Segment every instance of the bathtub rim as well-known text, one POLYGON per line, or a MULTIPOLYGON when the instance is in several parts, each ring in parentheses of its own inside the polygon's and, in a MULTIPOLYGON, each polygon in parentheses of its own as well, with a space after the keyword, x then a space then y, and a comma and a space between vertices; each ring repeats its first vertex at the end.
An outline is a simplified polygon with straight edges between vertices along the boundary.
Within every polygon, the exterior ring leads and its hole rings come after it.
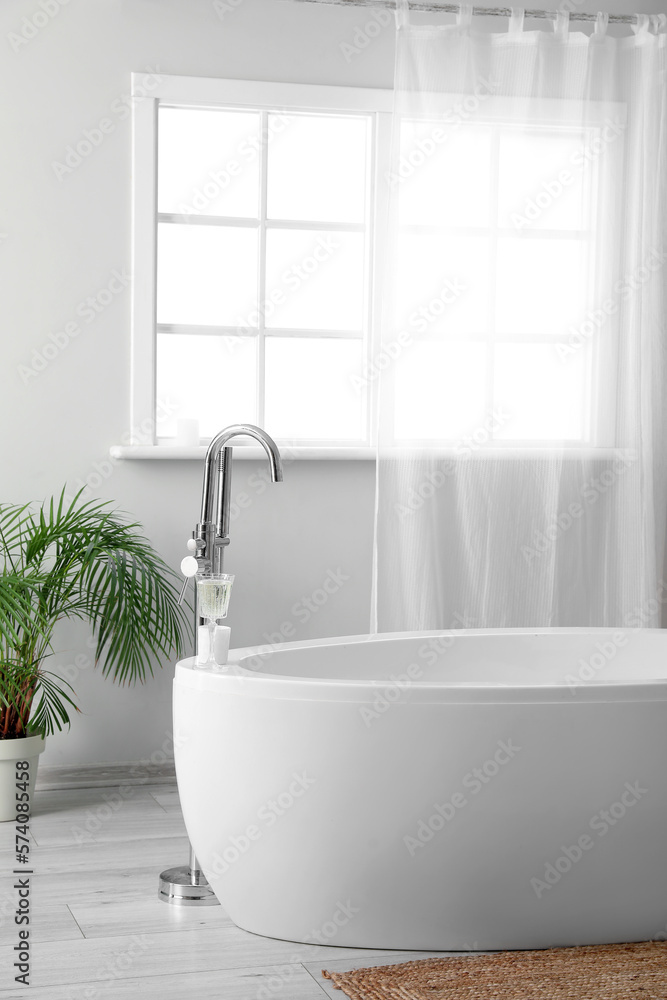
POLYGON ((603 627, 505 628, 409 631, 329 637, 234 648, 230 650, 228 663, 223 666, 198 665, 194 656, 182 659, 176 663, 174 685, 204 692, 298 700, 368 703, 384 692, 400 690, 390 703, 491 703, 522 704, 564 703, 572 705, 585 702, 607 703, 667 701, 667 677, 637 680, 621 679, 580 683, 574 689, 566 683, 537 685, 525 684, 495 684, 488 682, 447 682, 412 679, 409 684, 399 685, 395 679, 367 679, 311 677, 267 673, 242 666, 241 661, 252 656, 299 648, 363 643, 399 639, 446 636, 567 634, 601 636, 621 631, 664 634, 667 643, 667 629, 645 628, 603 627))

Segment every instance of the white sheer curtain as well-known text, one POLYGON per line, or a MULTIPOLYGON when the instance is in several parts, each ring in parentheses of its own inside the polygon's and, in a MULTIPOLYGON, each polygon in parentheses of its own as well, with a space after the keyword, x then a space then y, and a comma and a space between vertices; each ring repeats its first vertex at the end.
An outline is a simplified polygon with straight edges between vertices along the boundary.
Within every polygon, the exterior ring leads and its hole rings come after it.
POLYGON ((644 17, 622 37, 610 37, 604 13, 590 34, 569 25, 567 13, 537 31, 524 30, 522 10, 514 10, 507 31, 481 32, 465 6, 452 26, 424 25, 400 0, 397 15, 397 49, 392 167, 387 177, 391 203, 384 319, 382 326, 374 602, 377 630, 568 625, 657 626, 667 599, 662 583, 666 503, 665 386, 667 239, 667 16, 644 17))

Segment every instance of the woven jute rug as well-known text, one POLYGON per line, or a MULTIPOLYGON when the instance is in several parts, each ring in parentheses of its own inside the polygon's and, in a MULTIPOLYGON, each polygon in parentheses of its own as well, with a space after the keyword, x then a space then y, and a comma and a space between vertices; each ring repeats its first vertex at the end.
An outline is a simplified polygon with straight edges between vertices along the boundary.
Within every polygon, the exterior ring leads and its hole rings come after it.
POLYGON ((513 951, 422 960, 393 965, 359 969, 343 973, 323 971, 322 975, 353 1000, 627 1000, 637 998, 644 1000, 667 1000, 667 942, 644 942, 642 943, 575 947, 530 951, 513 951))

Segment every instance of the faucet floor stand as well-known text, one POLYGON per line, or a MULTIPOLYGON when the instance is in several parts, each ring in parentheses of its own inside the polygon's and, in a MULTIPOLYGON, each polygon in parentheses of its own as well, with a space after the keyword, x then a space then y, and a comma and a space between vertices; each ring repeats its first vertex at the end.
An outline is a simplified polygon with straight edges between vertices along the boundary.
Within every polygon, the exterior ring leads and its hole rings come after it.
POLYGON ((203 875, 199 869, 191 869, 190 865, 183 865, 163 871, 160 876, 158 895, 161 900, 177 905, 219 905, 219 901, 203 875), (200 879, 200 881, 193 881, 193 879, 200 879))

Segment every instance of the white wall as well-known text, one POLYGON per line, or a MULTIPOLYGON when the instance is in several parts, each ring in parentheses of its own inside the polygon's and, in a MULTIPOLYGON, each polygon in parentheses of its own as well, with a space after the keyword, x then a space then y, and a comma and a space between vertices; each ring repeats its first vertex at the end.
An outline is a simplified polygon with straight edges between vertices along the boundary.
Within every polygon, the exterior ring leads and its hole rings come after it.
MULTIPOLYGON (((129 429, 129 289, 125 289, 89 324, 76 315, 80 303, 107 286, 112 272, 130 270, 130 123, 115 110, 128 89, 130 71, 379 87, 392 86, 393 34, 391 22, 361 49, 377 22, 369 10, 277 0, 106 0, 28 0, 4 0, 0 6, 0 116, 1 154, 0 269, 2 280, 0 500, 40 499, 95 474, 102 480, 92 495, 112 499, 143 522, 149 537, 170 563, 177 567, 198 514, 202 470, 199 462, 109 462, 108 450, 129 429), (64 160, 66 148, 107 117, 115 128, 79 167, 59 179, 53 165, 64 160), (82 331, 37 374, 21 376, 53 334, 78 317, 82 331)), ((233 522, 226 568, 237 576, 229 620, 236 646, 262 641, 286 622, 293 622, 299 638, 368 631, 370 593, 374 470, 371 462, 296 462, 287 465, 284 485, 268 488, 233 522), (348 579, 318 612, 308 617, 292 608, 339 568, 348 579)), ((51 739, 43 760, 45 764, 142 760, 164 744, 170 730, 171 665, 142 689, 115 689, 92 669, 86 629, 70 626, 62 630, 54 663, 63 669, 82 662, 75 685, 82 712, 69 733, 51 739)), ((235 493, 260 466, 245 461, 235 463, 235 493)), ((636 10, 637 0, 607 0, 604 8, 615 12, 636 10)), ((647 13, 664 10, 664 0, 638 0, 647 13)), ((589 0, 577 7, 594 11, 600 5, 589 0)))

